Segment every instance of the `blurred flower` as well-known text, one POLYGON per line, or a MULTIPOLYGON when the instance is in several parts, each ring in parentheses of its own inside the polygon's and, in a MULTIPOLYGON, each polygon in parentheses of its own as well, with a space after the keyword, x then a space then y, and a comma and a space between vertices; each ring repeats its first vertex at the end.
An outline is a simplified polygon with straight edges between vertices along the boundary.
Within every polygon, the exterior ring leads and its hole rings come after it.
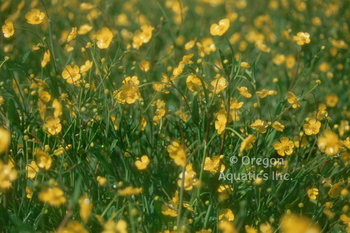
POLYGON ((5 153, 10 144, 11 137, 10 132, 1 126, 0 127, 0 154, 4 153, 4 151, 5 153))
POLYGON ((339 182, 331 186, 331 188, 328 193, 329 197, 334 198, 335 198, 340 194, 344 187, 344 182, 342 181, 339 182))
POLYGON ((103 49, 107 49, 112 41, 113 37, 113 33, 111 32, 109 28, 105 27, 102 28, 102 29, 98 31, 96 35, 97 43, 98 48, 103 49))
POLYGON ((172 199, 172 202, 170 204, 164 203, 162 206, 162 214, 167 215, 172 217, 176 217, 177 215, 177 210, 179 199, 179 194, 177 190, 175 193, 175 195, 172 199))
POLYGON ((276 121, 275 121, 272 125, 273 128, 278 131, 283 132, 283 131, 285 127, 285 126, 280 123, 276 121))
POLYGON ((221 19, 218 24, 215 23, 211 25, 210 30, 210 34, 214 36, 222 36, 228 29, 230 25, 230 23, 229 19, 221 19))
POLYGON ((64 196, 64 192, 56 185, 52 186, 54 187, 44 188, 39 194, 39 199, 43 202, 47 202, 51 205, 54 206, 58 206, 62 204, 66 203, 66 197, 64 196))
POLYGON ((324 136, 320 136, 318 139, 318 144, 319 148, 325 152, 328 155, 332 156, 338 153, 340 148, 338 137, 336 134, 329 130, 325 130, 324 132, 324 136))
POLYGON ((112 220, 107 221, 104 225, 104 231, 103 229, 102 233, 128 233, 127 229, 127 225, 126 221, 125 221, 121 219, 116 223, 112 220))
POLYGON ((50 50, 47 50, 44 54, 43 61, 42 59, 41 66, 44 67, 45 67, 50 60, 51 54, 50 55, 50 50))
POLYGON ((140 160, 135 161, 135 164, 138 169, 138 170, 142 170, 146 169, 148 165, 150 162, 149 158, 147 157, 149 156, 143 155, 140 160))
POLYGON ((107 181, 107 179, 105 177, 97 176, 97 180, 100 186, 103 186, 107 181))
POLYGON ((36 25, 42 23, 43 19, 45 18, 45 14, 43 12, 39 12, 41 11, 37 9, 32 9, 30 12, 26 13, 25 18, 26 18, 28 23, 34 25, 36 25))
POLYGON ((79 67, 76 64, 72 69, 71 65, 67 65, 63 71, 62 74, 63 79, 64 79, 70 84, 79 85, 81 76, 79 73, 80 71, 79 67))
POLYGON ((222 109, 217 113, 215 115, 216 120, 215 123, 215 129, 216 129, 218 134, 221 135, 221 133, 225 130, 227 121, 226 112, 224 109, 222 109))
POLYGON ((227 209, 223 209, 219 211, 219 220, 225 219, 223 220, 231 221, 231 223, 234 219, 234 215, 231 209, 225 208, 227 209))
POLYGON ((330 107, 335 107, 337 104, 339 100, 338 96, 337 95, 332 93, 333 94, 326 95, 326 105, 330 107))
POLYGON ((293 36, 293 40, 297 42, 297 44, 301 46, 305 44, 305 43, 308 44, 310 43, 310 34, 306 32, 298 32, 296 36, 293 36))
POLYGON ((251 128, 258 133, 266 133, 268 125, 268 122, 260 120, 261 119, 257 119, 255 122, 250 125, 251 128))
POLYGON ((84 35, 91 31, 93 27, 88 24, 83 24, 85 25, 80 26, 78 32, 79 35, 84 35))
POLYGON ((41 168, 45 168, 47 171, 51 166, 52 162, 52 158, 45 152, 44 152, 39 148, 37 148, 35 152, 36 159, 37 161, 37 165, 41 168))
POLYGON ((184 189, 187 191, 189 191, 193 189, 193 186, 197 186, 198 182, 198 180, 196 177, 196 172, 194 172, 192 167, 192 163, 189 163, 186 167, 185 174, 181 173, 179 174, 179 178, 180 178, 177 182, 178 185, 181 189, 182 185, 182 179, 183 175, 185 175, 184 180, 184 189))
POLYGON ((266 44, 264 44, 263 40, 258 40, 255 42, 255 46, 260 50, 267 53, 270 53, 271 49, 272 48, 268 48, 266 44))
POLYGON ((33 193, 29 186, 27 184, 26 188, 25 192, 26 190, 26 196, 29 200, 31 198, 33 193))
POLYGON ((174 140, 172 144, 167 147, 167 152, 168 150, 169 155, 174 161, 176 165, 184 167, 186 164, 186 153, 183 148, 183 147, 178 140, 174 140))
POLYGON ((142 189, 140 188, 133 188, 130 186, 128 187, 127 187, 124 189, 122 189, 118 190, 118 194, 121 196, 125 196, 136 195, 140 193, 141 193, 142 189))
POLYGON ((318 189, 316 188, 312 188, 314 189, 309 189, 307 192, 308 195, 311 200, 316 200, 317 196, 319 193, 318 189))
POLYGON ((43 101, 47 103, 48 102, 51 100, 51 95, 46 91, 39 90, 39 98, 43 101))
POLYGON ((144 72, 148 72, 150 68, 150 62, 148 61, 142 61, 140 65, 140 69, 144 72))
POLYGON ((140 122, 142 132, 143 131, 144 131, 147 124, 147 122, 142 114, 140 122))
POLYGON ((4 192, 9 188, 11 187, 11 182, 15 181, 17 178, 17 171, 11 168, 13 167, 9 164, 5 165, 0 158, 0 192, 4 192))
POLYGON ((84 195, 79 199, 80 213, 81 219, 86 222, 88 220, 93 207, 92 202, 86 195, 84 195))
POLYGON ((219 230, 223 232, 224 233, 236 233, 236 231, 232 223, 228 221, 220 221, 218 225, 219 230))
MULTIPOLYGON (((293 138, 295 147, 298 148, 300 147, 300 141, 298 136, 296 136, 293 138)), ((301 142, 301 147, 304 148, 305 148, 305 147, 308 143, 308 141, 306 137, 302 137, 301 142)))
POLYGON ((8 19, 7 20, 6 18, 5 23, 2 27, 2 30, 5 38, 11 38, 9 37, 13 36, 15 30, 14 29, 12 21, 8 19))
POLYGON ((242 68, 249 68, 250 67, 249 63, 245 62, 241 62, 240 65, 242 68))
POLYGON ((276 54, 273 59, 273 63, 278 66, 284 63, 286 59, 286 57, 282 54, 276 54))
POLYGON ((246 98, 250 98, 253 96, 248 92, 248 88, 243 86, 241 87, 237 87, 238 91, 239 89, 239 94, 245 97, 246 98))
POLYGON ((326 110, 326 105, 324 104, 320 104, 318 108, 317 117, 317 119, 322 120, 326 117, 328 116, 328 112, 326 110))
POLYGON ((264 223, 260 225, 260 232, 263 233, 273 233, 274 231, 270 224, 268 223, 264 223))
POLYGON ((297 101, 298 98, 291 92, 288 92, 288 98, 287 96, 288 103, 293 104, 293 106, 291 107, 296 108, 302 106, 300 105, 300 101, 297 101), (295 102, 296 101, 298 102, 295 102))
POLYGON ((233 190, 233 188, 228 185, 220 185, 218 189, 218 198, 220 202, 221 202, 228 199, 231 195, 233 190))
POLYGON ((202 84, 200 79, 195 75, 189 75, 186 80, 186 83, 189 90, 193 92, 200 92, 200 91, 202 84))
POLYGON ((242 151, 245 150, 247 151, 252 148, 254 146, 252 145, 256 140, 257 138, 253 135, 248 135, 242 142, 240 146, 240 153, 244 152, 242 151))
POLYGON ((71 32, 70 33, 67 38, 67 43, 74 39, 75 39, 77 32, 77 27, 73 27, 71 32))
POLYGON ((257 90, 256 95, 261 98, 265 98, 269 93, 269 91, 265 89, 261 90, 263 91, 258 91, 257 90))
POLYGON ((280 140, 280 141, 275 142, 274 145, 273 144, 275 150, 277 150, 278 154, 282 156, 285 156, 285 154, 289 155, 292 154, 294 146, 294 145, 293 141, 290 140, 286 137, 282 137, 280 140))
POLYGON ((287 57, 285 61, 285 65, 287 69, 292 69, 294 66, 296 61, 295 57, 294 57, 290 55, 288 56, 287 57))
POLYGON ((185 50, 189 50, 189 49, 193 48, 196 42, 197 38, 193 39, 195 40, 192 40, 185 44, 185 50))
POLYGON ((93 64, 93 62, 92 62, 88 60, 87 60, 84 65, 83 64, 80 68, 80 73, 83 73, 89 71, 93 64))
POLYGON ((212 172, 210 173, 215 174, 217 172, 218 172, 220 166, 220 172, 223 172, 225 169, 225 165, 223 164, 220 165, 220 156, 216 155, 217 156, 213 156, 212 159, 210 157, 206 157, 205 160, 204 170, 207 171, 212 172))
POLYGON ((212 92, 216 91, 215 92, 215 94, 218 94, 219 93, 227 87, 227 80, 225 78, 221 77, 220 78, 213 80, 210 85, 209 90, 212 92))
POLYGON ((34 179, 36 175, 37 171, 39 171, 39 167, 37 165, 35 161, 30 161, 32 162, 28 165, 26 165, 25 169, 26 169, 28 173, 27 172, 27 177, 30 178, 34 179))
POLYGON ((59 118, 47 117, 45 120, 45 125, 44 123, 43 128, 48 134, 52 135, 55 135, 61 132, 62 128, 62 126, 59 118))
POLYGON ((87 233, 90 231, 88 231, 82 226, 80 222, 74 220, 70 220, 62 230, 62 231, 57 232, 60 233, 87 233))

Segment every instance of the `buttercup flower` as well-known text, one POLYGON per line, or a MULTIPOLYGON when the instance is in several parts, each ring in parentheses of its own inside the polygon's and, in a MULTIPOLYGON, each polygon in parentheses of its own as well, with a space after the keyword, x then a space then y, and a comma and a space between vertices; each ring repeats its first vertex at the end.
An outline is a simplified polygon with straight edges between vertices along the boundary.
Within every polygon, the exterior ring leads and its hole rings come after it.
POLYGON ((68 82, 66 83, 77 85, 81 82, 80 81, 81 75, 79 74, 80 70, 78 66, 76 64, 72 69, 71 65, 67 65, 62 73, 62 77, 68 82))
POLYGON ((80 211, 80 215, 82 219, 82 220, 86 222, 89 218, 89 216, 92 210, 93 204, 92 206, 92 201, 85 195, 83 195, 79 200, 80 211))
POLYGON ((308 44, 310 43, 310 34, 306 32, 298 32, 296 36, 293 36, 293 40, 297 42, 297 44, 301 46, 305 44, 305 43, 308 44))
POLYGON ((103 49, 107 49, 112 41, 113 37, 113 33, 111 32, 109 28, 105 27, 102 28, 102 29, 98 31, 96 35, 97 43, 98 48, 103 49))
POLYGON ((8 19, 7 20, 6 18, 5 23, 2 27, 2 30, 5 38, 11 38, 9 37, 13 36, 14 32, 14 29, 12 21, 8 19))
POLYGON ((306 135, 314 135, 318 133, 321 126, 321 122, 316 120, 317 119, 312 118, 308 118, 307 120, 308 124, 304 124, 303 127, 304 130, 306 135))
POLYGON ((244 152, 242 151, 245 150, 247 151, 252 148, 254 146, 252 145, 256 140, 257 138, 253 135, 248 135, 242 142, 240 146, 240 153, 244 152))
POLYGON ((50 60, 51 54, 50 55, 50 50, 47 50, 44 54, 43 61, 42 59, 41 66, 44 67, 45 67, 50 60))
POLYGON ((43 202, 47 202, 51 205, 54 206, 58 206, 64 204, 66 201, 66 197, 65 199, 64 193, 60 188, 55 185, 55 186, 47 188, 44 188, 39 194, 39 199, 43 202))
POLYGON ((241 62, 240 65, 242 68, 249 68, 250 67, 249 63, 245 62, 241 62))
POLYGON ((83 73, 89 71, 93 64, 93 62, 92 62, 88 60, 87 60, 84 65, 83 64, 80 68, 80 73, 83 73))
POLYGON ((141 193, 142 189, 140 188, 133 188, 129 186, 129 187, 124 188, 126 189, 118 190, 118 194, 122 196, 127 196, 136 195, 140 193, 141 193))
POLYGON ((71 32, 70 33, 67 38, 67 43, 74 39, 75 39, 77 32, 77 27, 73 27, 71 32))
POLYGON ((228 29, 230 25, 230 23, 229 19, 224 19, 220 20, 218 24, 215 24, 215 23, 211 25, 210 30, 210 34, 214 36, 219 35, 217 36, 222 36, 228 29))
POLYGON ((278 154, 282 156, 288 155, 292 154, 294 146, 294 145, 293 141, 290 140, 286 137, 282 137, 280 140, 280 141, 275 142, 274 145, 273 144, 275 150, 277 150, 278 154))
POLYGON ((307 192, 308 195, 311 200, 316 200, 317 196, 319 192, 317 188, 312 188, 314 189, 309 189, 307 192))
POLYGON ((37 161, 37 165, 41 168, 45 168, 47 171, 51 166, 52 162, 52 158, 45 152, 44 152, 39 148, 37 148, 35 152, 36 159, 37 161))
POLYGON ((332 93, 333 94, 326 95, 326 105, 330 107, 335 107, 337 104, 339 100, 338 96, 336 94, 332 93))
POLYGON ((4 192, 9 188, 10 188, 12 184, 10 183, 17 179, 17 171, 11 168, 13 167, 9 164, 3 164, 2 160, 0 158, 0 192, 4 192))
POLYGON ((299 101, 295 102, 298 98, 291 92, 288 92, 288 96, 287 99, 288 103, 293 104, 293 106, 291 107, 296 108, 301 106, 299 101))
POLYGON ((225 220, 229 221, 233 221, 234 219, 234 215, 231 209, 225 208, 227 209, 223 209, 219 211, 219 220, 225 219, 225 220))
POLYGON ((318 145, 321 150, 325 150, 323 151, 328 155, 332 156, 338 153, 340 148, 338 136, 336 134, 329 130, 325 130, 324 134, 325 135, 318 138, 318 145))
POLYGON ((142 61, 140 65, 140 69, 145 72, 148 72, 150 68, 150 62, 148 61, 142 61))
POLYGON ((297 214, 286 214, 281 218, 280 223, 282 227, 281 228, 281 229, 283 233, 308 233, 308 232, 312 233, 316 233, 321 232, 321 231, 320 227, 314 224, 309 218, 305 217, 301 217, 297 214))
POLYGON ((4 153, 6 151, 10 144, 11 137, 10 132, 1 126, 0 127, 0 154, 4 153))
POLYGON ((83 24, 85 25, 80 26, 78 32, 79 35, 84 35, 91 31, 93 27, 88 24, 83 24))
POLYGON ((227 112, 223 109, 219 111, 216 115, 215 128, 217 131, 220 136, 221 134, 224 130, 225 130, 227 121, 226 113, 227 112))
POLYGON ((168 150, 169 155, 174 161, 178 166, 180 166, 184 167, 186 162, 186 153, 183 148, 183 147, 178 140, 174 140, 171 146, 170 144, 167 148, 167 152, 168 150))
POLYGON ((122 103, 133 104, 137 101, 136 100, 140 99, 140 92, 137 86, 135 85, 131 82, 131 83, 124 84, 121 91, 117 93, 117 97, 118 103, 122 103))
MULTIPOLYGON (((185 173, 184 184, 184 189, 187 191, 189 191, 193 189, 193 186, 196 186, 198 181, 195 177, 196 177, 196 173, 194 172, 192 167, 192 163, 189 163, 186 167, 185 173)), ((179 178, 180 178, 177 182, 178 186, 181 187, 182 187, 182 181, 183 173, 180 173, 179 178)))
POLYGON ((142 170, 146 169, 150 161, 148 157, 149 156, 144 155, 140 158, 142 159, 140 160, 135 161, 135 164, 138 169, 138 170, 142 170))
POLYGON ((88 233, 88 231, 82 226, 80 222, 73 220, 69 220, 71 221, 68 221, 67 225, 63 228, 61 232, 64 233, 88 233))
POLYGON ((185 50, 189 50, 189 49, 193 48, 196 42, 197 38, 193 39, 195 40, 192 40, 185 44, 185 50))
POLYGON ((284 129, 286 127, 280 123, 276 121, 272 124, 272 127, 278 131, 283 132, 284 129))
POLYGON ((217 79, 216 79, 211 82, 209 90, 212 92, 216 91, 215 92, 215 94, 218 94, 219 93, 227 87, 227 80, 225 78, 221 77, 217 79))
POLYGON ((27 172, 27 177, 30 178, 34 179, 36 175, 37 171, 39 171, 39 167, 37 165, 35 161, 31 161, 31 163, 24 168, 26 169, 28 173, 27 172))
POLYGON ((25 18, 26 18, 28 23, 34 25, 36 25, 42 23, 43 19, 45 18, 45 14, 43 12, 39 12, 41 11, 37 9, 32 9, 30 12, 26 13, 25 18))
POLYGON ((205 160, 204 170, 207 171, 212 172, 210 173, 214 174, 218 171, 219 167, 221 167, 220 170, 220 172, 223 172, 225 169, 225 165, 223 164, 220 165, 220 156, 213 156, 212 159, 210 157, 206 157, 205 160))
POLYGON ((61 132, 62 128, 62 126, 60 122, 60 119, 58 118, 47 117, 45 120, 45 124, 43 126, 44 130, 49 134, 51 135, 55 135, 61 132))
POLYGON ((244 96, 246 98, 250 98, 253 96, 248 92, 248 88, 243 86, 241 87, 237 87, 238 90, 240 95, 244 96))
POLYGON ((259 119, 258 118, 255 122, 250 125, 251 128, 258 133, 266 133, 268 125, 268 122, 263 121, 259 119))

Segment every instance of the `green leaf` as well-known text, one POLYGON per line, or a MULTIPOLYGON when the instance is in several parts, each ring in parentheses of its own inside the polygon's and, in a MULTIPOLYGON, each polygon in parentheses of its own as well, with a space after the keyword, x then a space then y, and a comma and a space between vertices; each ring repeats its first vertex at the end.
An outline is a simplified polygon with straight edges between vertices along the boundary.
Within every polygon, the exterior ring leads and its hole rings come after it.
POLYGON ((198 125, 199 123, 199 113, 198 100, 196 96, 194 96, 192 106, 192 117, 195 124, 198 125))
POLYGON ((20 128, 20 122, 19 115, 17 111, 16 104, 15 106, 15 102, 12 98, 8 100, 7 105, 7 118, 11 121, 9 122, 13 123, 20 128))
POLYGON ((24 64, 30 54, 30 51, 26 52, 23 56, 22 60, 22 64, 24 64))

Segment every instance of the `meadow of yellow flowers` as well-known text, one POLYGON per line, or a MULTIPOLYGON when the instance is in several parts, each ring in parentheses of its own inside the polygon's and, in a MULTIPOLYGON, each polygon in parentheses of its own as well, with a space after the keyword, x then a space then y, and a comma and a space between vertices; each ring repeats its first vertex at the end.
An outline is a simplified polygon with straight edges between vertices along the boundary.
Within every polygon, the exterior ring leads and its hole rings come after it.
POLYGON ((327 233, 350 232, 350 196, 349 192, 350 162, 350 49, 350 0, 85 0, 0 0, 1 39, 0 44, 0 232, 117 233, 171 233, 176 232, 215 233, 327 233))

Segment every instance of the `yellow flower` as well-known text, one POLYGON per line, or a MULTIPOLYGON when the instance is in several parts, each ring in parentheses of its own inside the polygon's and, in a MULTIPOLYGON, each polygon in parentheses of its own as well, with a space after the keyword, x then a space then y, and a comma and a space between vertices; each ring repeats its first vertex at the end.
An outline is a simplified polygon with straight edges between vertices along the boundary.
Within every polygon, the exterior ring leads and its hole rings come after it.
POLYGON ((227 121, 226 112, 223 108, 222 110, 221 110, 217 113, 215 117, 216 119, 215 124, 215 128, 220 136, 221 134, 224 130, 225 130, 227 121))
POLYGON ((244 152, 242 151, 245 150, 247 151, 252 148, 254 146, 252 145, 256 140, 257 138, 253 135, 248 135, 242 142, 240 146, 240 153, 244 152))
POLYGON ((147 124, 147 122, 142 114, 140 122, 142 132, 143 131, 144 131, 147 124))
POLYGON ((176 165, 184 167, 186 164, 186 153, 182 146, 178 140, 174 140, 171 146, 170 144, 167 148, 167 152, 168 150, 169 155, 174 161, 176 165))
POLYGON ((99 176, 98 175, 97 180, 100 186, 103 186, 107 181, 108 180, 104 177, 99 176))
POLYGON ((288 56, 287 57, 285 61, 285 65, 287 69, 292 69, 294 66, 296 61, 295 57, 294 57, 290 55, 288 56))
MULTIPOLYGON (((198 182, 198 181, 196 178, 196 172, 194 172, 192 167, 192 163, 189 163, 186 167, 184 181, 184 189, 187 191, 189 191, 193 189, 193 186, 196 186, 198 182)), ((181 189, 182 185, 182 181, 183 173, 180 173, 179 176, 180 179, 177 182, 178 185, 181 189)))
POLYGON ((298 32, 296 36, 293 36, 293 40, 297 42, 297 44, 301 46, 305 44, 305 43, 308 44, 310 43, 310 34, 306 32, 298 32))
POLYGON ((331 198, 335 198, 340 194, 344 187, 344 182, 342 181, 339 182, 333 185, 332 186, 328 193, 328 194, 331 198))
POLYGON ((128 233, 127 229, 127 225, 126 221, 125 221, 121 219, 116 223, 112 220, 107 221, 104 225, 104 231, 101 232, 103 233, 128 233))
POLYGON ((314 135, 318 133, 321 126, 321 122, 316 120, 317 119, 312 118, 308 118, 306 119, 308 123, 309 124, 304 124, 303 127, 304 130, 306 135, 314 135))
POLYGON ((317 196, 319 193, 317 188, 312 188, 314 189, 309 189, 307 192, 308 195, 311 200, 316 200, 317 196))
POLYGON ((83 3, 80 4, 80 10, 90 10, 94 8, 94 4, 93 6, 92 4, 83 2, 83 3))
POLYGON ((187 119, 188 115, 186 115, 181 109, 176 112, 175 113, 176 115, 180 117, 180 119, 184 120, 182 121, 187 121, 187 119))
POLYGON ((150 161, 148 157, 149 156, 144 155, 140 158, 142 159, 140 160, 135 161, 135 164, 138 169, 138 170, 142 170, 146 169, 148 165, 150 162, 150 161))
POLYGON ((142 42, 144 43, 148 43, 149 41, 152 37, 152 31, 155 29, 151 26, 147 25, 142 25, 141 28, 142 32, 139 36, 142 42))
POLYGON ((128 76, 127 79, 126 77, 124 81, 123 79, 123 84, 125 84, 129 83, 133 84, 137 86, 139 85, 139 81, 137 76, 131 76, 133 77, 128 76))
POLYGON ((77 27, 73 27, 71 32, 70 33, 67 38, 67 43, 74 39, 75 39, 77 32, 77 27))
POLYGON ((325 73, 329 71, 331 67, 330 66, 327 62, 324 62, 320 64, 319 67, 320 71, 325 73))
POLYGON ((79 200, 80 211, 80 215, 82 219, 82 220, 86 222, 89 218, 89 216, 92 210, 93 204, 92 206, 92 201, 85 195, 83 195, 79 200))
POLYGON ((4 96, 0 96, 0 106, 2 106, 5 102, 4 98, 2 97, 4 96))
POLYGON ((84 65, 83 64, 80 68, 80 73, 83 73, 89 71, 93 64, 93 62, 92 62, 88 60, 87 60, 84 65))
POLYGON ((333 94, 327 95, 326 96, 326 105, 330 107, 335 107, 337 104, 339 100, 340 99, 336 96, 338 95, 336 95, 332 93, 333 94))
POLYGON ((278 66, 284 63, 286 59, 286 57, 282 54, 276 54, 274 58, 273 59, 273 63, 278 66))
POLYGON ((148 61, 142 61, 140 65, 140 69, 144 72, 148 72, 150 68, 150 62, 148 61))
POLYGON ((350 137, 347 137, 343 142, 342 140, 343 145, 347 147, 349 150, 350 148, 350 137))
POLYGON ((269 93, 269 91, 265 89, 261 90, 263 91, 258 91, 257 90, 256 95, 261 98, 265 98, 269 93))
POLYGON ((88 24, 83 24, 85 25, 80 26, 78 32, 79 35, 84 35, 92 30, 93 27, 88 24))
POLYGON ((221 202, 228 199, 231 195, 233 190, 233 188, 228 185, 220 185, 218 189, 218 195, 219 193, 218 198, 220 202, 221 202))
POLYGON ((314 224, 309 218, 302 216, 304 217, 299 217, 298 214, 287 214, 282 217, 280 221, 281 225, 281 229, 283 233, 317 233, 321 232, 321 230, 319 226, 314 224))
POLYGON ((45 125, 44 123, 43 128, 48 134, 52 135, 55 135, 61 132, 62 128, 62 126, 59 118, 47 117, 45 120, 45 125))
POLYGON ((193 92, 199 92, 201 88, 202 84, 200 79, 195 75, 189 75, 186 80, 186 82, 188 89, 192 91, 193 92))
POLYGON ((231 223, 234 219, 234 215, 231 209, 225 208, 227 209, 223 209, 219 211, 219 220, 226 219, 224 220, 231 221, 231 223))
POLYGON ((237 99, 233 98, 233 100, 231 97, 230 104, 230 109, 233 109, 238 110, 243 106, 243 102, 238 102, 237 99))
POLYGON ((45 67, 50 60, 50 57, 51 55, 49 50, 47 50, 44 54, 43 61, 42 59, 41 66, 44 67, 45 67))
POLYGON ((219 230, 223 232, 224 233, 236 233, 236 231, 232 223, 228 221, 220 221, 218 225, 219 230))
POLYGON ((140 92, 136 84, 135 86, 131 81, 129 84, 124 84, 122 87, 122 89, 119 93, 118 92, 116 98, 117 96, 118 103, 123 103, 132 104, 136 102, 136 100, 140 99, 140 92))
POLYGON ((28 185, 26 186, 26 190, 25 190, 26 192, 26 196, 29 200, 32 196, 32 191, 28 185))
POLYGON ((80 70, 78 66, 76 64, 72 69, 71 65, 67 65, 62 73, 62 77, 68 82, 66 83, 77 85, 81 82, 80 81, 81 75, 79 74, 80 70))
POLYGON ((39 171, 39 167, 37 165, 35 161, 31 161, 30 165, 28 165, 24 168, 26 169, 28 173, 27 172, 27 177, 30 178, 34 179, 36 175, 37 171, 39 171))
POLYGON ((277 150, 278 154, 282 156, 288 155, 292 154, 294 146, 294 145, 293 141, 290 140, 286 137, 282 137, 280 140, 280 141, 275 142, 274 145, 273 144, 275 150, 277 150))
POLYGON ((11 168, 13 167, 9 164, 5 165, 0 158, 0 192, 4 192, 9 188, 11 187, 11 182, 13 182, 17 177, 17 171, 11 168))
POLYGON ((58 206, 65 203, 66 201, 66 197, 65 199, 64 193, 60 188, 55 185, 53 187, 45 188, 39 193, 39 199, 43 202, 47 202, 51 205, 54 206, 58 206))
POLYGON ((272 127, 278 131, 283 132, 284 129, 286 127, 280 123, 276 121, 272 124, 272 127))
POLYGON ((195 40, 192 40, 185 44, 185 50, 189 50, 189 49, 193 48, 196 42, 197 38, 193 39, 195 40))
POLYGON ((140 188, 133 188, 131 186, 127 187, 125 189, 119 190, 118 189, 118 194, 121 196, 125 196, 136 195, 142 192, 142 189, 140 188))
POLYGON ((39 147, 37 150, 36 148, 35 154, 37 162, 37 165, 41 168, 45 168, 47 171, 51 166, 52 162, 52 158, 45 152, 43 152, 39 147))
POLYGON ((80 222, 74 220, 70 220, 63 229, 58 233, 87 233, 90 231, 88 231, 82 226, 80 222))
POLYGON ((242 68, 249 68, 250 67, 249 63, 245 62, 241 62, 240 65, 242 68))
POLYGON ((10 144, 11 137, 10 132, 1 126, 0 127, 0 154, 4 153, 6 151, 10 144))
POLYGON ((268 122, 263 121, 259 119, 258 118, 255 122, 250 125, 251 128, 258 133, 266 133, 268 125, 268 122))
POLYGON ((326 110, 326 105, 324 104, 320 104, 318 108, 317 117, 317 119, 322 120, 328 116, 328 112, 326 110))
POLYGON ((42 23, 43 19, 45 18, 45 14, 43 12, 39 12, 41 11, 37 9, 32 9, 30 12, 26 13, 25 18, 26 18, 28 23, 34 25, 36 25, 42 23))
POLYGON ((270 53, 271 49, 272 48, 268 48, 266 44, 263 43, 263 40, 258 40, 255 42, 255 46, 260 50, 267 53, 270 53))
POLYGON ((214 36, 219 35, 217 36, 222 36, 228 29, 230 25, 230 23, 229 19, 221 19, 218 24, 215 23, 211 25, 210 30, 210 34, 214 36))
POLYGON ((46 91, 44 91, 40 90, 39 93, 39 98, 43 101, 47 103, 48 102, 51 100, 51 95, 46 91))
POLYGON ((54 153, 57 157, 58 156, 64 153, 65 152, 65 148, 64 147, 60 145, 59 148, 54 151, 54 153))
POLYGON ((340 148, 338 137, 336 134, 329 130, 325 130, 324 134, 325 135, 318 138, 318 145, 321 150, 325 150, 323 151, 328 155, 332 156, 338 153, 340 148))
POLYGON ((264 223, 266 224, 261 224, 260 227, 260 232, 263 233, 273 233, 274 231, 270 224, 268 223, 264 223))
POLYGON ((211 82, 209 90, 212 92, 214 92, 215 90, 215 94, 218 94, 219 93, 227 87, 227 82, 225 78, 221 77, 217 79, 216 79, 211 82))
POLYGON ((290 104, 293 104, 293 106, 291 107, 296 108, 301 106, 301 105, 299 101, 295 102, 298 98, 291 92, 288 92, 288 96, 287 99, 290 104))
POLYGON ((11 38, 9 37, 13 36, 14 32, 14 29, 12 21, 8 19, 7 20, 6 18, 5 23, 2 27, 2 30, 5 38, 11 38))
POLYGON ((239 89, 239 94, 245 97, 246 98, 250 98, 253 96, 248 92, 248 88, 243 86, 241 87, 237 87, 238 91, 239 89))
MULTIPOLYGON (((205 160, 204 170, 207 171, 212 172, 210 173, 215 174, 218 170, 220 166, 220 156, 216 155, 218 156, 213 156, 212 159, 210 157, 206 157, 205 160)), ((225 169, 225 167, 222 163, 221 165, 220 172, 223 172, 225 169)))
POLYGON ((40 117, 43 119, 45 118, 46 110, 46 106, 42 100, 40 98, 38 101, 38 108, 40 117))
POLYGON ((98 31, 96 35, 97 43, 98 48, 103 49, 107 49, 109 46, 113 38, 113 34, 108 27, 103 27, 102 29, 98 31))
POLYGON ((254 228, 247 225, 245 227, 246 233, 258 233, 258 231, 254 228))
POLYGON ((58 100, 56 99, 54 99, 52 106, 55 110, 54 111, 54 117, 57 118, 61 116, 62 114, 62 106, 58 100))

